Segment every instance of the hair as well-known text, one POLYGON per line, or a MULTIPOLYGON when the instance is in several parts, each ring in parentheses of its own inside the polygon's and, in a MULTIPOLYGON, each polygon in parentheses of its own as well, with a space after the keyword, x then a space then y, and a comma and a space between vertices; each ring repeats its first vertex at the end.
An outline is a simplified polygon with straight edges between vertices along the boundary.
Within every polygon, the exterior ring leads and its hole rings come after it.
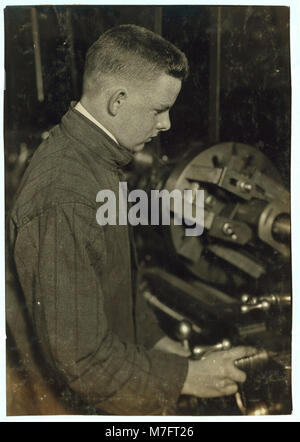
POLYGON ((124 78, 139 80, 150 80, 162 73, 172 76, 181 80, 185 80, 189 72, 189 67, 187 59, 184 53, 171 43, 159 35, 145 28, 129 24, 112 28, 101 35, 92 45, 87 52, 84 71, 83 85, 84 91, 88 89, 92 89, 95 85, 100 86, 103 79, 113 75, 118 75, 124 78))

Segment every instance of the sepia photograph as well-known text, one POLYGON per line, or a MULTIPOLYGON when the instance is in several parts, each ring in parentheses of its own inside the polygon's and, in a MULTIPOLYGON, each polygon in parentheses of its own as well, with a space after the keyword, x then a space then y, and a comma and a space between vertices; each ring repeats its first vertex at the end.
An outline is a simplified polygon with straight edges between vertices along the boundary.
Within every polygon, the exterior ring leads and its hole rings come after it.
POLYGON ((291 74, 290 7, 270 5, 78 5, 58 4, 18 6, 9 4, 3 9, 5 86, 4 96, 5 242, 6 413, 6 417, 85 416, 219 417, 243 417, 292 416, 294 408, 292 357, 293 296, 291 246, 291 74))

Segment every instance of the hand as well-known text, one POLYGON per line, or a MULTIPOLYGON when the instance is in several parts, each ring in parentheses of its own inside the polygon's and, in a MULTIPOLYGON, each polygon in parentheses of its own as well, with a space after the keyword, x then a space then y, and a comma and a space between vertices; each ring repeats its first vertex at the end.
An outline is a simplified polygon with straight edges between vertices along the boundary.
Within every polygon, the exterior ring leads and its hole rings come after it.
POLYGON ((234 361, 241 358, 255 354, 257 350, 251 347, 245 347, 241 346, 230 349, 232 350, 212 352, 198 361, 189 360, 189 365, 187 377, 182 390, 182 394, 187 395, 192 395, 203 398, 209 398, 225 396, 234 394, 238 391, 238 387, 237 383, 243 383, 246 379, 246 374, 234 366, 234 361))

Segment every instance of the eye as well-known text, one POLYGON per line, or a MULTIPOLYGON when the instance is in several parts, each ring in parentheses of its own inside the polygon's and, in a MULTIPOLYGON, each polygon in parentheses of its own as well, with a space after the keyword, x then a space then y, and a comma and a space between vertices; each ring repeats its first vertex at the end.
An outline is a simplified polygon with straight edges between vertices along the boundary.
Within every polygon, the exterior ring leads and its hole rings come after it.
POLYGON ((165 109, 157 109, 153 112, 155 112, 155 115, 157 115, 165 112, 167 110, 165 109))

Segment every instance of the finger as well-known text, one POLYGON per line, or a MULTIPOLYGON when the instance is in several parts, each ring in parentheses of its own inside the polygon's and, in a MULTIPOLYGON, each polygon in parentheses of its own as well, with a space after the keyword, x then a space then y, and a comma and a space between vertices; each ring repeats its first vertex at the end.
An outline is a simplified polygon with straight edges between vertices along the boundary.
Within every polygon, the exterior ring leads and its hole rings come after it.
POLYGON ((230 384, 225 387, 224 386, 223 392, 225 396, 233 395, 233 394, 237 393, 238 389, 238 388, 237 384, 233 383, 230 384))
POLYGON ((231 385, 236 385, 236 382, 233 381, 229 378, 225 378, 223 379, 219 379, 216 383, 216 388, 219 390, 224 390, 222 389, 226 388, 231 385))
POLYGON ((231 364, 228 369, 228 373, 227 376, 232 380, 239 383, 243 383, 245 382, 247 377, 245 372, 238 369, 232 364, 231 364))
POLYGON ((232 358, 233 359, 239 359, 245 357, 251 356, 257 353, 257 349, 253 347, 247 346, 239 346, 231 349, 226 352, 228 357, 232 358))
POLYGON ((220 379, 216 382, 215 386, 219 391, 223 391, 224 388, 233 383, 230 379, 220 379))

